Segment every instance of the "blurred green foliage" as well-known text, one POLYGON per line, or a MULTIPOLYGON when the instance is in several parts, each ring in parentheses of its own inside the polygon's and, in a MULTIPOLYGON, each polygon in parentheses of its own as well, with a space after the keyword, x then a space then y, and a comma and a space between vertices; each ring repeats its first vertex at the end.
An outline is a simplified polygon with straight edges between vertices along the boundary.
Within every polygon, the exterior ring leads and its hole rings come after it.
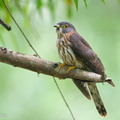
MULTIPOLYGON (((105 105, 109 115, 104 119, 108 120, 118 120, 120 117, 120 109, 119 104, 120 98, 119 93, 120 89, 120 85, 119 81, 120 77, 120 63, 119 65, 120 57, 120 5, 118 0, 99 0, 92 0, 92 2, 88 0, 73 0, 9 0, 5 0, 10 10, 17 22, 20 26, 32 44, 38 52, 43 59, 59 62, 60 60, 57 53, 56 46, 56 41, 57 37, 53 25, 61 21, 68 21, 72 23, 76 28, 79 33, 87 40, 103 62, 104 66, 105 66, 107 75, 112 78, 116 86, 115 89, 106 83, 104 84, 98 84, 98 87, 105 105), (76 10, 78 5, 78 11, 76 10)), ((53 81, 52 77, 40 74, 38 78, 37 74, 30 71, 18 68, 13 67, 2 63, 0 63, 0 119, 11 120, 34 120, 72 120, 71 116, 56 87, 53 81)), ((70 79, 66 80, 58 80, 58 82, 64 95, 74 114, 76 120, 103 120, 104 118, 98 114, 93 102, 86 99, 79 91, 75 86, 70 79)), ((0 24, 0 46, 2 46, 12 50, 31 55, 35 54, 28 45, 25 39, 6 10, 1 0, 0 2, 0 17, 9 24, 13 29, 9 32, 4 28, 0 24)))

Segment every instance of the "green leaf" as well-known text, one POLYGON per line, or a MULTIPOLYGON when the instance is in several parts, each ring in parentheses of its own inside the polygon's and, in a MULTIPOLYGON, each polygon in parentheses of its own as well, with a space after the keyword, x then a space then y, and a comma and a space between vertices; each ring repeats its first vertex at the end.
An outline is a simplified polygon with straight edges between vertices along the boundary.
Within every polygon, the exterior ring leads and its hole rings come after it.
POLYGON ((67 11, 68 11, 67 14, 68 18, 71 18, 72 16, 72 11, 71 6, 68 6, 67 11))
POLYGON ((105 0, 103 0, 102 1, 105 5, 105 0))
POLYGON ((42 0, 36 0, 36 5, 37 9, 38 9, 42 7, 42 0))
POLYGON ((55 14, 54 16, 55 12, 54 0, 48 0, 48 6, 51 13, 51 18, 55 19, 54 18, 55 14))
POLYGON ((86 8, 88 7, 87 4, 86 0, 84 0, 84 1, 86 8))
POLYGON ((78 0, 74 0, 75 5, 76 7, 77 12, 78 10, 78 0))

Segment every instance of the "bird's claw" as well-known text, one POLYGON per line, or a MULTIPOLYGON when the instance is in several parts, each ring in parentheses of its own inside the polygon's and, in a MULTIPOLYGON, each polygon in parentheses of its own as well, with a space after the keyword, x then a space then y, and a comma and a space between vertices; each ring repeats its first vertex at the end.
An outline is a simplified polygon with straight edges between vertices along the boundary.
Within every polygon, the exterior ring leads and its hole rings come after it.
POLYGON ((58 69, 59 69, 67 64, 63 63, 59 65, 58 69))
POLYGON ((67 73, 71 70, 75 68, 76 68, 76 66, 72 66, 68 68, 70 69, 67 70, 67 73))

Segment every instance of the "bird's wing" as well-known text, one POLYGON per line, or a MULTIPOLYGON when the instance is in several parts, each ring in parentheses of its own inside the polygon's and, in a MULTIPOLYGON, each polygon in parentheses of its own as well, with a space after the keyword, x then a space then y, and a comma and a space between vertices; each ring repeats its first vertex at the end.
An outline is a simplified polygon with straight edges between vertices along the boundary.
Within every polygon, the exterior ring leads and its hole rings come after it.
POLYGON ((77 79, 72 79, 74 83, 77 87, 83 94, 84 96, 90 100, 91 100, 91 97, 87 86, 87 82, 81 82, 81 80, 77 79))
POLYGON ((104 75, 104 68, 102 63, 96 54, 92 49, 88 43, 78 34, 76 33, 72 33, 74 34, 70 35, 69 41, 71 49, 73 50, 78 59, 84 63, 87 67, 88 68, 92 71, 99 74, 104 75))

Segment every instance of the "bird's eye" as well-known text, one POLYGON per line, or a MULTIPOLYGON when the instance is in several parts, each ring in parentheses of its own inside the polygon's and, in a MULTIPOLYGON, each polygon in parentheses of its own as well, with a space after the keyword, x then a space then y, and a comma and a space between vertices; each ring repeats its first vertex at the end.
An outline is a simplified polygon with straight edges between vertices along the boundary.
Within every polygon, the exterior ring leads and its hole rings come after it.
POLYGON ((68 28, 68 25, 64 25, 65 28, 68 28))

